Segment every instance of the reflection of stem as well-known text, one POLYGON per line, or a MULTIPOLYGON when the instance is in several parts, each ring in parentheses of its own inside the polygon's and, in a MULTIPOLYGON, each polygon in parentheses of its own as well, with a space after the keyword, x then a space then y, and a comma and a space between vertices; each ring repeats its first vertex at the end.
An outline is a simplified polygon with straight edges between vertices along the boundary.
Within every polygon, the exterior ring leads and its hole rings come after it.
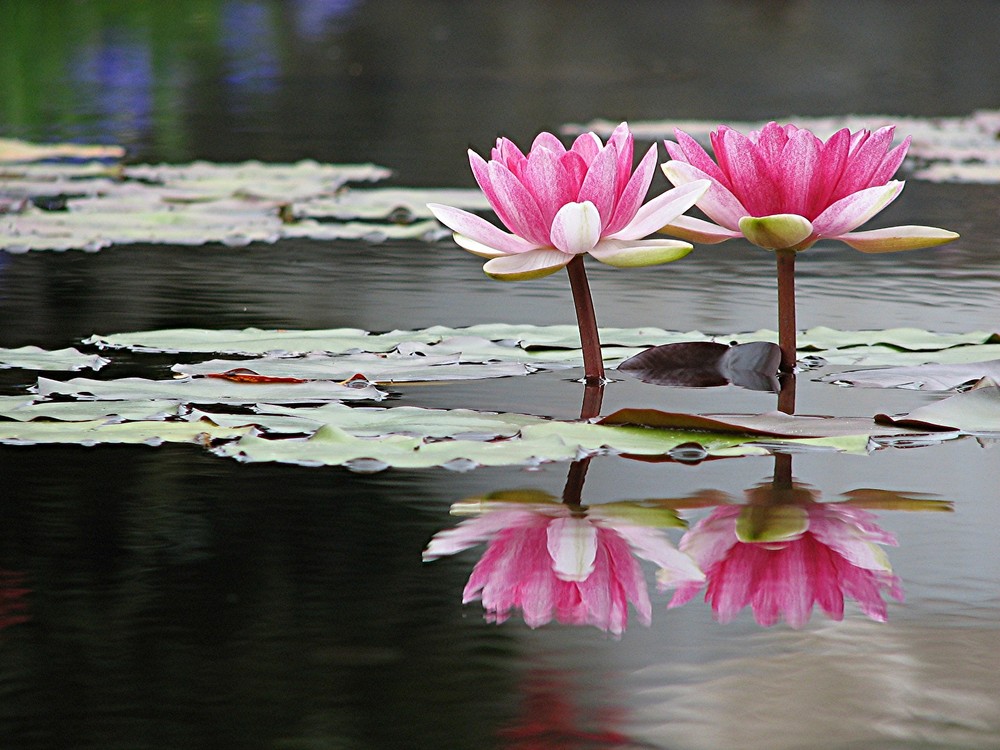
POLYGON ((583 259, 583 255, 576 255, 566 267, 568 273, 575 306, 582 347, 586 382, 596 384, 604 381, 605 376, 597 323, 583 259))
POLYGON ((795 297, 794 273, 796 252, 792 250, 777 250, 778 302, 778 341, 781 352, 780 370, 784 372, 790 372, 794 370, 796 359, 796 340, 795 297))
POLYGON ((563 503, 576 506, 581 505, 581 497, 586 475, 591 459, 590 457, 573 462, 570 466, 562 497, 563 503))
POLYGON ((788 453, 775 453, 774 458, 775 462, 772 483, 772 487, 777 490, 782 489, 791 489, 793 485, 792 464, 792 454, 788 453))
POLYGON ((784 372, 779 377, 780 388, 778 396, 778 410, 790 415, 794 413, 795 409, 796 391, 796 376, 794 372, 784 372))
POLYGON ((587 420, 594 418, 600 414, 603 399, 604 385, 603 383, 596 384, 588 382, 585 386, 584 396, 581 411, 580 419, 587 420))

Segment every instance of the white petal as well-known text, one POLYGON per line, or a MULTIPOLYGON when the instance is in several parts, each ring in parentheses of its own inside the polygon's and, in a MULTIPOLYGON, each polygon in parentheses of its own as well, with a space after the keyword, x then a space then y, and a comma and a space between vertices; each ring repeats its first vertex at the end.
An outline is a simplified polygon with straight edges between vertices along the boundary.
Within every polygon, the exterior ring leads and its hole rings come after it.
POLYGON ((732 230, 736 229, 740 218, 750 213, 735 195, 721 183, 711 177, 703 171, 686 162, 675 160, 671 160, 661 165, 661 169, 672 183, 679 186, 703 179, 710 179, 711 185, 707 192, 696 204, 714 222, 732 230))
POLYGON ((860 232, 849 233, 835 237, 861 252, 872 253, 883 253, 937 246, 957 239, 959 234, 935 227, 917 226, 899 226, 860 232))
POLYGON ((759 247, 771 250, 788 249, 797 246, 813 234, 813 225, 809 220, 802 216, 795 214, 777 214, 768 216, 759 217, 747 216, 740 219, 739 226, 745 238, 759 247))
POLYGON ((548 552, 553 562, 553 569, 559 579, 569 581, 585 581, 594 570, 597 548, 597 527, 585 518, 566 517, 553 519, 548 525, 546 532, 548 552))
POLYGON ((485 245, 461 234, 454 233, 453 236, 455 242, 463 249, 475 255, 486 258, 492 258, 504 256, 508 254, 496 248, 485 245))
POLYGON ((681 241, 666 239, 658 239, 625 241, 612 239, 604 239, 590 252, 591 256, 603 263, 617 267, 637 267, 661 264, 680 259, 693 251, 693 245, 681 241))
POLYGON ((663 233, 691 242, 696 242, 702 244, 717 244, 730 239, 741 237, 741 233, 694 217, 686 216, 681 216, 659 230, 663 233))
POLYGON ((616 239, 627 240, 635 240, 640 239, 660 230, 693 206, 701 199, 712 184, 709 180, 696 180, 672 189, 654 198, 639 208, 632 220, 623 228, 611 236, 616 239))
POLYGON ((512 281, 539 278, 554 273, 567 265, 573 256, 554 249, 543 248, 513 255, 507 255, 491 259, 484 265, 483 270, 491 277, 500 280, 512 281))
POLYGON ((552 222, 550 237, 553 245, 562 252, 574 255, 590 251, 600 238, 602 222, 597 207, 590 201, 567 203, 558 210, 552 222))

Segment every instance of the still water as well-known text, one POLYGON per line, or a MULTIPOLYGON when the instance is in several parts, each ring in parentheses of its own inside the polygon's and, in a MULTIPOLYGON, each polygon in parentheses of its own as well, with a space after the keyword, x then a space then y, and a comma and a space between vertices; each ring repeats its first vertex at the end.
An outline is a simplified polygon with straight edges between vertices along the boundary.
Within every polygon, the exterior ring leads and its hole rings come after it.
MULTIPOLYGON (((462 605, 462 592, 485 546, 421 562, 430 539, 469 520, 448 511, 461 500, 503 490, 534 490, 561 497, 570 468, 350 472, 338 469, 236 464, 194 447, 0 447, 0 748, 769 748, 1000 748, 999 451, 991 440, 964 439, 930 447, 880 450, 865 456, 810 451, 777 468, 773 456, 685 464, 597 458, 589 466, 581 498, 586 504, 723 494, 733 503, 787 469, 821 501, 864 487, 952 502, 951 511, 873 509, 863 526, 877 528, 903 601, 881 589, 887 622, 872 620, 850 596, 841 622, 816 607, 808 624, 761 626, 748 606, 729 621, 699 594, 677 608, 653 584, 654 564, 641 563, 652 601, 648 627, 635 609, 619 638, 588 625, 487 622, 479 602, 462 605)), ((858 113, 959 116, 999 106, 1000 70, 994 51, 1000 12, 993 2, 598 2, 499 3, 191 0, 169 3, 0 1, 0 137, 122 143, 134 162, 217 160, 376 162, 395 169, 397 185, 472 186, 464 149, 486 150, 499 132, 527 142, 536 131, 599 118, 736 120, 858 113)), ((135 246, 84 253, 0 255, 0 346, 68 347, 93 334, 173 327, 363 328, 371 331, 494 322, 553 324, 574 321, 564 276, 504 285, 485 279, 478 262, 447 243, 285 243, 242 248, 135 246)), ((854 329, 913 326, 941 332, 994 331, 1000 287, 996 234, 1000 187, 910 181, 884 222, 946 226, 964 237, 947 248, 877 258, 834 247, 810 249, 798 265, 799 324, 854 329)), ((626 272, 594 267, 591 279, 600 324, 728 333, 775 326, 772 257, 746 244, 705 247, 671 267, 626 272)), ((575 371, 399 390, 398 404, 577 416, 583 393, 575 371)), ((677 411, 758 413, 774 409, 774 395, 735 389, 657 388, 620 376, 606 390, 603 412, 640 405, 677 411)), ((799 377, 799 412, 851 416, 906 412, 940 397, 927 392, 846 389, 815 382, 821 371, 799 377)), ((19 392, 36 378, 30 371, 3 370, 2 393, 19 392)), ((690 502, 681 515, 705 529, 716 511, 690 502)), ((109 370, 109 377, 133 374, 141 365, 125 354, 109 370)))

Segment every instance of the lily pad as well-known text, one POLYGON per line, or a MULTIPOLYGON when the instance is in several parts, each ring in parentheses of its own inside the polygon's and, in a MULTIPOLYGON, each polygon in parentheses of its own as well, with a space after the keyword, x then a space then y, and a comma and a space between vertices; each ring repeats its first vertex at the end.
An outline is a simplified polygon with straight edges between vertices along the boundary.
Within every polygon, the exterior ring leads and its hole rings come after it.
POLYGON ((987 377, 975 388, 920 407, 907 414, 893 417, 885 414, 876 415, 875 420, 881 424, 897 427, 901 426, 927 430, 957 430, 967 433, 993 433, 1000 432, 1000 387, 987 377))
POLYGON ((180 416, 178 403, 174 401, 153 401, 147 400, 125 401, 60 401, 38 400, 29 396, 0 396, 0 417, 18 421, 29 421, 41 419, 56 421, 121 421, 130 420, 157 421, 180 416))
POLYGON ((13 349, 0 348, 0 369, 13 368, 36 370, 71 371, 86 369, 99 370, 111 361, 96 355, 87 355, 74 348, 67 348, 51 351, 34 346, 27 346, 13 349))
POLYGON ((0 138, 0 163, 6 164, 57 159, 120 159, 126 154, 122 146, 112 145, 66 143, 40 144, 14 139, 0 138))
POLYGON ((976 362, 964 364, 930 364, 911 367, 896 367, 848 371, 830 374, 818 379, 824 382, 862 387, 898 388, 947 391, 977 382, 987 377, 1000 382, 1000 359, 988 361, 976 362))
POLYGON ((70 422, 34 421, 28 422, 0 422, 0 443, 15 445, 64 444, 68 443, 86 445, 109 444, 141 444, 158 445, 164 442, 190 442, 207 445, 214 440, 230 440, 248 433, 252 427, 221 427, 207 421, 191 422, 136 421, 132 422, 109 422, 105 420, 70 422))
POLYGON ((49 397, 55 395, 83 399, 120 401, 125 400, 169 400, 187 403, 219 403, 252 404, 260 402, 289 403, 314 403, 345 400, 380 401, 388 395, 369 384, 347 385, 324 381, 311 381, 293 384, 246 384, 207 378, 189 378, 166 381, 132 378, 103 381, 79 378, 66 381, 39 378, 36 388, 39 395, 49 397))

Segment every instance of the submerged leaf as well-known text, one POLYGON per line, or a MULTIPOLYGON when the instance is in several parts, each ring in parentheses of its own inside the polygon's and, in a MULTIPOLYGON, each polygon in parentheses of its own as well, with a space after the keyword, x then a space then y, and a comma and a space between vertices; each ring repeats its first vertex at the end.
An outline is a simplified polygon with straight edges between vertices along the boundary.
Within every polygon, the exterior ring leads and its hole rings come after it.
POLYGON ((622 362, 617 368, 649 383, 668 386, 709 387, 731 384, 752 390, 778 392, 779 388, 777 373, 780 360, 780 348, 771 342, 752 342, 730 346, 715 342, 683 342, 652 347, 622 362))

